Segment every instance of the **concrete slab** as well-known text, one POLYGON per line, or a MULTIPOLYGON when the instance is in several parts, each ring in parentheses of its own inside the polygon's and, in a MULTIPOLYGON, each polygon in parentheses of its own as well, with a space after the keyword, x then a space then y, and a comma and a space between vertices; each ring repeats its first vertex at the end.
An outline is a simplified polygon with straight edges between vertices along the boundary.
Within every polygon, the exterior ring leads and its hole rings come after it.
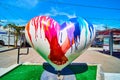
POLYGON ((104 73, 104 76, 105 80, 120 80, 120 73, 104 73))

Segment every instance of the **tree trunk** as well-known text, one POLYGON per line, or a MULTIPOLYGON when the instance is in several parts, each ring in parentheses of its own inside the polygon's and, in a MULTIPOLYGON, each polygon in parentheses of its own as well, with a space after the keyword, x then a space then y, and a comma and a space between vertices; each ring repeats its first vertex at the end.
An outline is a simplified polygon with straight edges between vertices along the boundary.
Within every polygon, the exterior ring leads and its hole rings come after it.
POLYGON ((15 38, 16 36, 15 41, 15 48, 19 47, 18 46, 17 44, 18 40, 18 34, 15 34, 15 38))

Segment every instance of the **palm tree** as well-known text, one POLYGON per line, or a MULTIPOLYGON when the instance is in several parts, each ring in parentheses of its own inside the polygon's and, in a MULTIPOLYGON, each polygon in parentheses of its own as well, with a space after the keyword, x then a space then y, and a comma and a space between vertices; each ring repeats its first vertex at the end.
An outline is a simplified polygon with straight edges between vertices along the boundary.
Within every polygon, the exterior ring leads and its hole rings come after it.
POLYGON ((104 26, 103 26, 105 29, 106 30, 110 29, 109 28, 107 24, 104 26))
POLYGON ((14 34, 15 38, 15 40, 14 44, 15 48, 18 46, 18 44, 17 46, 19 36, 21 36, 21 31, 23 31, 25 27, 26 26, 18 26, 13 23, 8 23, 10 24, 5 25, 5 28, 9 28, 9 31, 12 33, 10 34, 14 34), (10 29, 14 30, 15 31, 10 31, 11 30, 10 29))

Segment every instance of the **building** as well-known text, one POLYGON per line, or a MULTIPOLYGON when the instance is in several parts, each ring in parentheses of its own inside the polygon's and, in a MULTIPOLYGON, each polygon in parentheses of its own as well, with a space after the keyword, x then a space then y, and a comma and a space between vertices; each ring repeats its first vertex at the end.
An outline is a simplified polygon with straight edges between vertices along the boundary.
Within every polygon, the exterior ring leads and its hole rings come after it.
POLYGON ((98 40, 103 41, 103 50, 105 51, 109 51, 112 56, 113 51, 114 52, 120 52, 120 29, 106 29, 108 30, 99 31, 97 32, 96 39, 100 39, 98 40))

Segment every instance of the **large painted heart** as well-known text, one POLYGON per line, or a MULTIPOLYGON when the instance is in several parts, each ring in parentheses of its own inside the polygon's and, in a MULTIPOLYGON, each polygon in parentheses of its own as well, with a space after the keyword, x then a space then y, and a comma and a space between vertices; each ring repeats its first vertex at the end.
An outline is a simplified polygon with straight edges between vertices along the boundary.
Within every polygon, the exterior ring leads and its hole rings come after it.
POLYGON ((61 70, 62 69, 69 64, 75 59, 80 56, 83 52, 84 51, 88 48, 90 44, 93 40, 95 36, 95 29, 92 24, 88 23, 85 19, 81 18, 72 18, 66 22, 65 22, 61 25, 60 25, 53 19, 47 16, 37 16, 29 21, 25 28, 25 35, 27 40, 34 49, 49 63, 57 70, 61 70))

